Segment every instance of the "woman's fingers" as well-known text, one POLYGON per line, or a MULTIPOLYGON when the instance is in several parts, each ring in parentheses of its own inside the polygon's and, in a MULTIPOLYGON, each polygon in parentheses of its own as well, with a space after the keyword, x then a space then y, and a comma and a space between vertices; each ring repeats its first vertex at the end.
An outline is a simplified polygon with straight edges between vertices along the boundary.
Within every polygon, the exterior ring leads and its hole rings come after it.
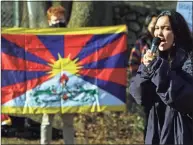
POLYGON ((156 57, 156 54, 151 52, 152 51, 148 50, 147 51, 144 56, 143 58, 143 62, 146 66, 150 64, 149 63, 156 57))
POLYGON ((146 54, 149 56, 156 56, 156 53, 152 53, 151 50, 147 50, 146 54))

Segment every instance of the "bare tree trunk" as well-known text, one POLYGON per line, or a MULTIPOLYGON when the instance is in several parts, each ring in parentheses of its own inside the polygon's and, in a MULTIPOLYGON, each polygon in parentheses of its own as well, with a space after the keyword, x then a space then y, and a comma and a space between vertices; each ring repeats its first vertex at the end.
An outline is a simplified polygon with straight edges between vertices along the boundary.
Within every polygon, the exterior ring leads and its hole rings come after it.
POLYGON ((52 1, 52 5, 55 6, 61 5, 61 1, 52 1))
POLYGON ((112 2, 107 2, 109 3, 102 1, 86 1, 88 2, 73 1, 72 6, 72 10, 70 20, 68 26, 69 27, 78 27, 93 26, 97 26, 112 25, 112 2))
POLYGON ((20 7, 23 9, 20 9, 21 16, 22 14, 20 26, 23 27, 28 27, 29 25, 28 13, 27 6, 27 2, 25 1, 21 2, 20 3, 20 7))
POLYGON ((46 27, 48 26, 46 18, 46 5, 45 1, 34 2, 29 0, 28 2, 27 0, 27 4, 29 19, 29 27, 32 28, 42 27, 46 27))
POLYGON ((47 15, 46 10, 47 12, 47 5, 45 1, 39 1, 38 4, 39 9, 38 12, 38 20, 37 18, 38 27, 43 28, 48 27, 47 15))

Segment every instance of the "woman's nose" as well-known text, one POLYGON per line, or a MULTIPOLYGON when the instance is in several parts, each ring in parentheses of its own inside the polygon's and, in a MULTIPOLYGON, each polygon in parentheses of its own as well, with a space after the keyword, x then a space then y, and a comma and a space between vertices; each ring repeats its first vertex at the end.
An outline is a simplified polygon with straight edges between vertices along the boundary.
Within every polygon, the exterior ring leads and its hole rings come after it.
POLYGON ((157 34, 158 32, 158 36, 162 36, 163 32, 162 34, 162 29, 158 29, 157 34))

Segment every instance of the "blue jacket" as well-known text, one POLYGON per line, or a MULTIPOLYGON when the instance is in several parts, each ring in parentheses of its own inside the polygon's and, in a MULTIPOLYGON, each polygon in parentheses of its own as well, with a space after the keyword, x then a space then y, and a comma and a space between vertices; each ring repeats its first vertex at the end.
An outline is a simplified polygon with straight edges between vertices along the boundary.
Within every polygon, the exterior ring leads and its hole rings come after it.
POLYGON ((144 110, 146 114, 146 123, 145 144, 193 144, 193 123, 192 119, 193 107, 193 70, 192 57, 187 55, 182 49, 178 49, 176 53, 175 57, 171 64, 163 58, 158 56, 157 58, 153 60, 151 64, 147 67, 143 64, 141 64, 138 70, 136 75, 131 82, 129 90, 130 90, 130 93, 138 104, 144 105, 144 110))

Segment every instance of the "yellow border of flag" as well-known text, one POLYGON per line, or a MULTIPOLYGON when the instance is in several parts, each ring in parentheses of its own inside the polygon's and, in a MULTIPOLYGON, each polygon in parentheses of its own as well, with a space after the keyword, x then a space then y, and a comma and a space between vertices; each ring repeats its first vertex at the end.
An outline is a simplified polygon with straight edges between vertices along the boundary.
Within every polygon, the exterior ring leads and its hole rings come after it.
POLYGON ((26 34, 43 35, 64 35, 68 34, 69 35, 86 34, 107 34, 116 33, 127 32, 127 26, 125 25, 120 25, 116 26, 112 26, 96 27, 89 27, 71 28, 2 28, 2 34, 26 34))
POLYGON ((102 112, 106 110, 111 111, 124 111, 126 110, 126 106, 124 103, 123 105, 115 106, 108 106, 106 105, 98 107, 99 106, 77 106, 61 107, 63 108, 57 107, 49 107, 45 108, 37 107, 8 107, 2 106, 2 112, 6 112, 7 114, 12 113, 17 113, 19 112, 23 114, 34 114, 34 112, 36 112, 35 114, 49 113, 53 114, 58 113, 67 113, 65 112, 72 113, 85 113, 98 112, 102 112))

